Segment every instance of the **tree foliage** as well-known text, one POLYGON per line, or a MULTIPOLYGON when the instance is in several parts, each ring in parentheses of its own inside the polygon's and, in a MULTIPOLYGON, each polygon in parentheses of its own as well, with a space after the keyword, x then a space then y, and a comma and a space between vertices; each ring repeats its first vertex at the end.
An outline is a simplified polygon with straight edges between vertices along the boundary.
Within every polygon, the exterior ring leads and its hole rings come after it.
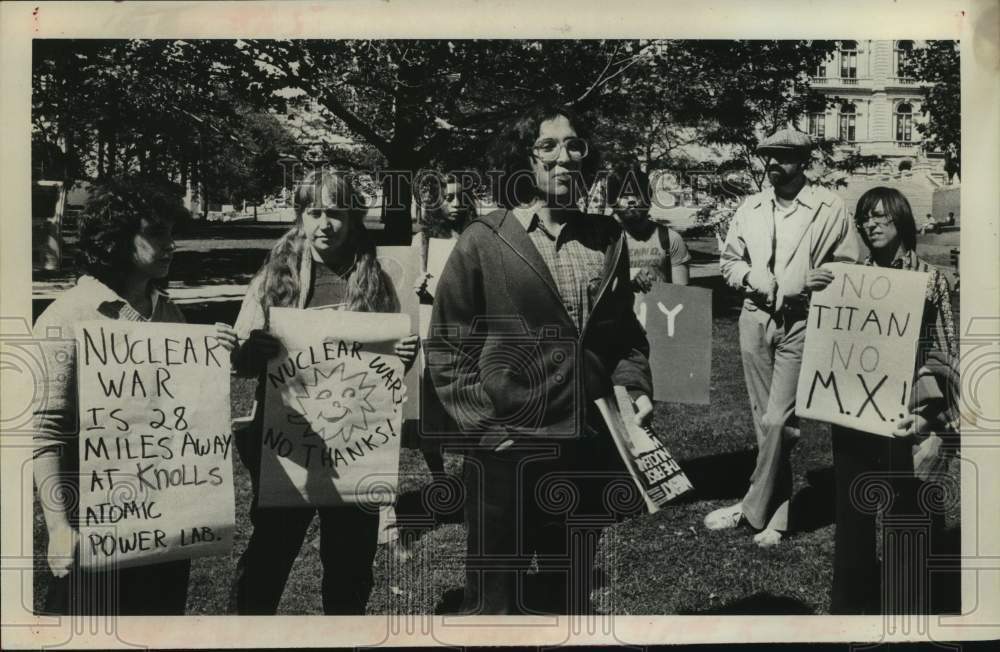
POLYGON ((945 170, 949 175, 960 174, 961 154, 961 106, 960 49, 958 41, 937 40, 927 42, 926 47, 914 49, 904 61, 903 74, 926 83, 923 88, 924 98, 921 110, 928 120, 915 126, 924 138, 923 145, 925 149, 942 151, 945 157, 945 170))

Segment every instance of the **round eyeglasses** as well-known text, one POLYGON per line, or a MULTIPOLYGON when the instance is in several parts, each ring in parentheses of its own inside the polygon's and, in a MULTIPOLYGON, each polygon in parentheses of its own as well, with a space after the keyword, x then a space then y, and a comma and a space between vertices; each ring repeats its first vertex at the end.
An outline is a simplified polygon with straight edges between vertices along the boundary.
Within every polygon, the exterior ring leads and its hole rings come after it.
POLYGON ((552 162, 558 159, 562 150, 565 149, 568 157, 574 161, 583 159, 589 154, 589 144, 582 138, 574 137, 560 141, 550 138, 543 139, 536 142, 532 148, 533 153, 541 160, 545 162, 552 162))
POLYGON ((893 222, 892 217, 888 215, 870 213, 864 216, 860 216, 855 220, 859 226, 865 226, 869 224, 881 227, 887 226, 893 222))

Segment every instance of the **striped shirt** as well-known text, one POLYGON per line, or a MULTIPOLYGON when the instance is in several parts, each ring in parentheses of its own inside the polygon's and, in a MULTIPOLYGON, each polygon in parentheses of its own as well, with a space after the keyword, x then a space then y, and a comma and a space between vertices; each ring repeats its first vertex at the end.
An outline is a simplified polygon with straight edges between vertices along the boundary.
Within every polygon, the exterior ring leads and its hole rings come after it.
POLYGON ((514 214, 521 223, 552 274, 564 306, 577 328, 582 331, 591 310, 603 276, 605 261, 605 251, 608 244, 599 231, 590 227, 591 223, 582 212, 571 217, 560 227, 553 231, 543 225, 537 214, 531 209, 515 209, 514 214))

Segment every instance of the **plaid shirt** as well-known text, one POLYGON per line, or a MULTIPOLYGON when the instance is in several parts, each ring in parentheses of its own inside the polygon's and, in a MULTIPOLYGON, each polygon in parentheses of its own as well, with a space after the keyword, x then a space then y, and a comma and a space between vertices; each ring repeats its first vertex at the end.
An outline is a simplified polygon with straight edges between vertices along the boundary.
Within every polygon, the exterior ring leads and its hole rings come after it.
POLYGON ((569 218, 555 233, 545 227, 532 208, 513 210, 514 214, 524 228, 549 269, 567 311, 581 332, 591 310, 603 276, 607 243, 595 229, 589 228, 590 223, 582 213, 569 218))

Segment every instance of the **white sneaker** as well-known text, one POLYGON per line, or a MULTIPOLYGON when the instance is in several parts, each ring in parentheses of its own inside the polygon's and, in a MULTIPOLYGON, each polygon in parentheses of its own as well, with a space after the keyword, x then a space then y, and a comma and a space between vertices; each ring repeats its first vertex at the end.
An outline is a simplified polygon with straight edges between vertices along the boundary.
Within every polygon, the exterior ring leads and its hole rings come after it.
POLYGON ((772 529, 765 529, 754 536, 753 539, 758 547, 766 548, 776 546, 780 544, 784 534, 780 531, 772 529))
POLYGON ((707 529, 712 530, 732 529, 738 526, 743 517, 742 504, 738 503, 734 505, 717 509, 708 514, 704 520, 704 524, 707 529))

